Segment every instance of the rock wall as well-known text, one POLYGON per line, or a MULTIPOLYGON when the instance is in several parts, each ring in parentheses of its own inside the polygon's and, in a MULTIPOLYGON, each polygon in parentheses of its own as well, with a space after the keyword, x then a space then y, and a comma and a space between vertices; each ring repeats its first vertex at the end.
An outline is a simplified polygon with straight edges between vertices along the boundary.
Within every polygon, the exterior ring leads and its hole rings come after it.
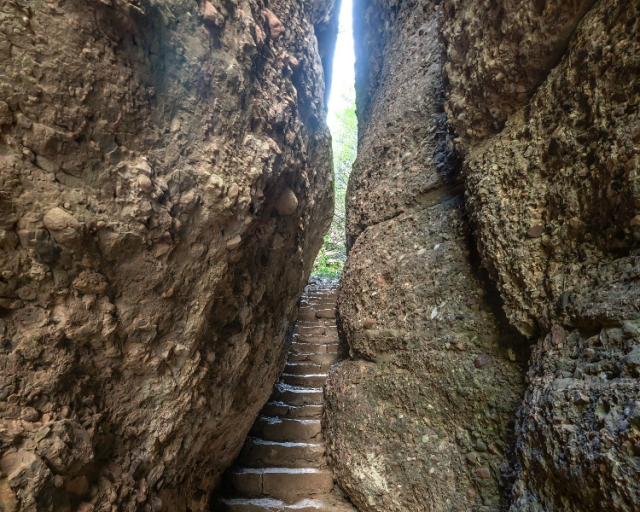
POLYGON ((521 336, 508 325, 496 301, 494 289, 479 267, 479 259, 470 238, 457 159, 450 147, 444 104, 440 42, 440 4, 429 1, 404 2, 360 0, 355 5, 356 64, 359 126, 359 151, 347 192, 347 240, 352 245, 340 286, 338 302, 339 324, 350 346, 352 359, 336 366, 326 385, 326 426, 329 451, 338 482, 361 512, 388 511, 500 510, 509 481, 502 471, 513 449, 513 421, 524 390, 524 365, 529 354, 521 336))
POLYGON ((325 124, 324 83, 321 55, 330 60, 332 37, 323 37, 319 48, 315 30, 327 35, 335 24, 334 3, 244 0, 199 1, 169 0, 0 0, 0 504, 3 511, 205 511, 209 493, 236 454, 280 371, 285 334, 296 313, 296 304, 333 213, 330 136, 325 124))
POLYGON ((501 42, 491 36, 491 30, 475 31, 476 23, 490 24, 478 17, 474 2, 450 2, 445 10, 444 34, 447 47, 447 110, 466 154, 464 171, 470 217, 483 262, 498 285, 510 323, 537 341, 528 374, 529 386, 518 416, 518 478, 513 494, 512 510, 579 511, 600 510, 631 511, 640 508, 640 485, 636 476, 640 461, 640 384, 637 358, 640 353, 638 261, 640 190, 636 182, 640 161, 640 76, 640 5, 636 2, 602 0, 595 2, 542 2, 533 14, 503 2, 500 30, 506 34, 516 19, 538 20, 529 28, 521 23, 515 51, 503 52, 501 42), (523 90, 499 116, 504 122, 497 134, 469 132, 469 120, 486 117, 492 101, 462 77, 470 73, 458 63, 461 48, 482 48, 482 52, 467 53, 478 69, 498 71, 503 90, 523 90), (562 55, 543 64, 513 56, 541 45, 547 55, 562 55), (457 98, 466 97, 467 116, 460 116, 457 98), (525 77, 539 76, 540 87, 531 88, 525 77), (492 64, 487 56, 499 54, 499 62, 492 64))
POLYGON ((640 142, 640 43, 640 3, 616 0, 540 1, 529 2, 456 0, 404 2, 361 0, 356 3, 357 67, 359 151, 348 194, 347 240, 351 246, 338 301, 339 320, 353 359, 335 368, 327 387, 327 427, 332 459, 341 485, 362 512, 385 510, 554 512, 629 511, 640 509, 640 486, 636 476, 640 463, 640 303, 638 245, 640 222, 637 180, 640 142))

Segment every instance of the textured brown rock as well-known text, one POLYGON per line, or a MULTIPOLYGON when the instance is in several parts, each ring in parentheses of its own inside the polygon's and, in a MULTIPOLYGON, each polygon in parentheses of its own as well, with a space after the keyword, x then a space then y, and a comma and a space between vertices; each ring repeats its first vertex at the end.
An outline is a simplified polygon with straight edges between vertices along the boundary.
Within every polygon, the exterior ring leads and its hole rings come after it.
POLYGON ((338 300, 338 321, 351 350, 352 360, 336 366, 327 383, 327 440, 338 481, 361 510, 487 510, 585 512, 595 510, 633 511, 639 509, 640 405, 640 339, 637 278, 640 207, 636 183, 640 129, 638 75, 640 4, 615 0, 521 2, 456 0, 396 4, 381 0, 356 2, 357 87, 359 126, 359 153, 348 191, 347 241, 351 248, 338 300), (523 401, 522 365, 530 342, 533 347, 523 401), (532 339, 528 343, 508 329, 508 324, 532 339), (477 268, 480 259, 497 291, 477 268), (436 39, 442 40, 443 76, 436 39), (459 175, 452 148, 462 160, 459 175), (457 184, 465 188, 464 203, 457 184))
MULTIPOLYGON (((637 328, 640 291, 636 283, 638 238, 636 219, 640 205, 636 183, 640 126, 638 86, 640 7, 636 2, 600 0, 586 13, 556 60, 538 90, 528 90, 504 112, 504 129, 494 137, 482 132, 471 137, 464 166, 470 215, 484 264, 498 284, 510 322, 522 332, 539 338, 529 369, 529 386, 518 420, 517 482, 514 488, 512 511, 549 510, 574 511, 600 510, 631 511, 640 508, 637 453, 638 430, 633 427, 633 411, 640 389, 633 362, 640 340, 637 328)), ((485 37, 482 41, 470 35, 469 47, 485 47, 475 64, 484 69, 488 55, 497 50, 499 42, 485 37)), ((492 101, 475 95, 467 105, 468 120, 485 118, 492 101)), ((545 2, 542 17, 581 8, 580 3, 545 2)), ((447 93, 450 102, 470 92, 467 86, 453 80, 447 93)), ((446 22, 446 34, 463 30, 477 21, 462 23, 456 14, 446 22)), ((519 75, 536 75, 537 63, 520 60, 519 75)), ((558 42, 532 33, 526 37, 543 46, 558 42)), ((559 26, 551 19, 536 30, 541 34, 559 26)), ((506 88, 518 83, 513 77, 507 77, 506 88)), ((458 129, 467 121, 454 120, 458 129)), ((519 16, 520 9, 504 16, 519 16)), ((463 2, 472 10, 475 2, 463 2)))
POLYGON ((352 245, 359 234, 370 225, 389 219, 440 195, 439 188, 452 183, 452 153, 446 148, 447 128, 441 100, 442 88, 438 27, 429 15, 436 13, 433 5, 422 4, 426 10, 421 13, 416 5, 404 9, 402 23, 398 22, 396 10, 389 2, 368 2, 357 0, 354 4, 355 19, 365 20, 363 12, 367 12, 366 22, 354 22, 354 35, 356 42, 356 83, 359 130, 358 155, 349 182, 346 198, 347 215, 346 226, 347 246, 352 245), (418 9, 415 20, 405 19, 410 9, 418 9))
POLYGON ((479 510, 484 506, 497 511, 506 503, 502 488, 508 481, 502 470, 513 447, 513 420, 524 389, 522 341, 501 318, 485 279, 480 275, 469 236, 455 159, 448 146, 439 48, 440 10, 431 2, 398 5, 382 2, 356 2, 356 17, 367 22, 356 26, 356 37, 360 38, 357 57, 359 153, 349 182, 347 236, 352 246, 342 278, 338 303, 338 322, 350 347, 352 359, 335 367, 326 384, 328 451, 339 483, 360 511, 479 510), (479 446, 499 446, 494 452, 485 451, 477 465, 483 468, 480 474, 467 456, 479 446), (490 357, 493 363, 476 368, 476 357, 490 357))
POLYGON ((3 510, 94 511, 193 511, 206 509, 209 492, 233 460, 279 372, 285 332, 296 311, 296 303, 328 225, 332 210, 330 139, 325 123, 323 71, 318 51, 326 52, 327 39, 317 46, 312 33, 334 23, 332 2, 303 4, 281 0, 268 6, 286 28, 276 39, 273 21, 262 18, 263 2, 128 1, 20 0, 0 3, 0 466, 0 506, 3 510), (278 195, 285 189, 295 195, 297 208, 283 216, 277 213, 278 195), (285 51, 300 61, 294 76, 279 60, 285 51))
POLYGON ((456 130, 456 148, 462 151, 487 136, 500 131, 510 115, 526 104, 530 96, 546 77, 550 70, 558 64, 574 31, 585 14, 597 0, 554 1, 544 0, 521 3, 510 0, 494 0, 490 2, 474 2, 466 0, 449 0, 443 3, 444 19, 442 34, 446 56, 442 75, 448 85, 446 107, 449 122, 456 130))

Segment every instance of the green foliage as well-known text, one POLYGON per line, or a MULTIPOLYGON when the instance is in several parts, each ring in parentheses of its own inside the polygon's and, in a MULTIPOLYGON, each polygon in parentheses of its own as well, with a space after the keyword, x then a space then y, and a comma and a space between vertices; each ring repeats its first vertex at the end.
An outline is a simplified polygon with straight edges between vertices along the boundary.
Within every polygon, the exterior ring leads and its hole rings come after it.
POLYGON ((325 237, 324 244, 314 264, 313 274, 338 277, 346 260, 345 229, 346 211, 345 207, 346 191, 350 172, 357 153, 357 121, 355 109, 355 90, 353 89, 341 98, 342 108, 336 112, 328 122, 332 129, 333 143, 335 207, 333 221, 329 231, 325 237))
POLYGON ((329 241, 329 233, 325 237, 324 243, 314 263, 312 275, 319 276, 338 278, 341 274, 344 261, 335 258, 335 251, 328 249, 329 241))

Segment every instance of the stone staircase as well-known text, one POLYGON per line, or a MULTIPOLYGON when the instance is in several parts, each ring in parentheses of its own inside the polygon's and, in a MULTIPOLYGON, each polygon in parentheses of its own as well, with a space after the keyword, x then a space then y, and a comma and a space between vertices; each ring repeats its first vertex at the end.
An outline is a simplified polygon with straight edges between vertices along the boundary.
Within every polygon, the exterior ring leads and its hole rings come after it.
POLYGON ((293 341, 281 380, 275 386, 269 402, 264 406, 247 439, 234 469, 229 473, 223 486, 227 497, 214 500, 212 511, 247 512, 357 512, 335 485, 325 458, 321 422, 323 407, 323 386, 331 367, 338 359, 338 337, 335 321, 335 309, 336 297, 335 284, 314 283, 308 286, 302 298, 293 341))

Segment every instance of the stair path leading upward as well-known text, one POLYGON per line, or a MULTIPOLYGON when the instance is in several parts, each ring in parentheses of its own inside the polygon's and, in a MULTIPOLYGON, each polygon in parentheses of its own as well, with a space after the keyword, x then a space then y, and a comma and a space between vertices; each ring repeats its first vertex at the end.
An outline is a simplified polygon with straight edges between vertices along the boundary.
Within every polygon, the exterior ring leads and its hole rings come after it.
POLYGON ((336 284, 313 284, 308 286, 302 298, 292 344, 281 380, 275 386, 271 397, 253 426, 234 469, 230 472, 226 486, 229 498, 219 499, 213 506, 213 511, 246 512, 357 512, 335 485, 324 455, 324 442, 322 434, 321 421, 324 404, 322 388, 332 365, 338 361, 338 336, 335 320, 336 284))

